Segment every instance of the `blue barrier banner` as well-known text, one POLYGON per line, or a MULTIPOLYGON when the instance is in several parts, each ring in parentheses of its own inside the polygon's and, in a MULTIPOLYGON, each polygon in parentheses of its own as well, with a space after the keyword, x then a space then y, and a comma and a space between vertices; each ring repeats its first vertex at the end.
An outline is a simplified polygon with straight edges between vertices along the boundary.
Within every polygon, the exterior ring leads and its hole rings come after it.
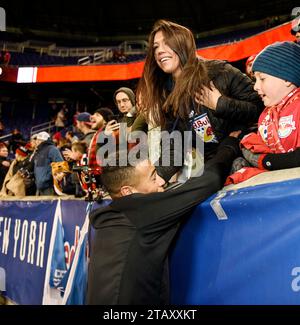
POLYGON ((218 219, 210 204, 215 195, 196 208, 192 215, 183 226, 181 230, 171 257, 171 304, 182 305, 216 304, 220 305, 257 304, 300 304, 300 210, 299 206, 300 198, 300 179, 250 187, 228 192, 220 199, 219 203, 223 209, 222 220, 218 219))
POLYGON ((84 304, 87 285, 87 275, 89 246, 89 220, 88 215, 91 210, 108 204, 110 200, 105 200, 98 204, 94 202, 77 201, 69 200, 67 201, 59 200, 56 209, 53 227, 53 239, 50 245, 50 253, 49 266, 45 280, 45 284, 43 300, 43 304, 84 304))
POLYGON ((93 235, 92 228, 89 227, 89 213, 93 210, 108 205, 112 200, 104 200, 100 202, 102 203, 90 202, 88 205, 86 211, 86 217, 83 226, 81 227, 78 245, 71 268, 68 273, 68 280, 62 304, 73 305, 81 305, 85 304, 88 274, 88 267, 89 247, 92 240, 93 235))
POLYGON ((19 304, 41 304, 43 294, 44 280, 47 264, 49 246, 53 222, 53 217, 56 209, 57 201, 0 201, 0 267, 5 273, 6 291, 5 293, 7 297, 19 304))
POLYGON ((87 285, 88 273, 88 241, 89 219, 89 211, 87 211, 85 221, 83 226, 80 232, 79 242, 74 258, 72 262, 72 266, 69 271, 68 278, 68 282, 66 283, 66 287, 64 295, 63 304, 74 305, 84 305, 85 303, 87 285))
MULTIPOLYGON (((0 290, 10 299, 18 304, 84 304, 87 280, 88 244, 90 235, 87 202, 80 200, 58 200, 49 201, 0 201, 0 290)), ((89 205, 92 210, 108 204, 110 200, 105 200, 99 204, 95 203, 89 205)))
POLYGON ((75 253, 79 241, 80 231, 85 221, 87 212, 87 201, 69 201, 61 201, 62 219, 62 223, 64 231, 64 249, 65 251, 67 268, 70 269, 75 253))
POLYGON ((55 239, 50 246, 50 253, 49 268, 45 280, 45 284, 43 300, 43 304, 63 304, 64 296, 69 277, 70 271, 79 242, 81 229, 86 219, 87 211, 86 212, 87 204, 85 201, 59 200, 55 214, 53 229, 53 237, 55 239))
POLYGON ((65 252, 64 247, 64 230, 62 222, 61 202, 58 201, 56 210, 55 215, 54 226, 53 228, 55 232, 55 239, 53 245, 53 249, 52 251, 50 277, 49 282, 51 287, 58 289, 63 295, 64 287, 62 282, 67 272, 67 268, 65 252))

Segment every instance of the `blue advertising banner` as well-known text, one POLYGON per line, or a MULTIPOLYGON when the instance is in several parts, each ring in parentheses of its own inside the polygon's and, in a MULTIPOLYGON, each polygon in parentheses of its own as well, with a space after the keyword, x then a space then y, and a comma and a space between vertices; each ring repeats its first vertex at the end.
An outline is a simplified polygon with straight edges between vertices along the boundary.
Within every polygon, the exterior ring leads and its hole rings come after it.
POLYGON ((19 304, 41 304, 43 294, 44 280, 47 264, 49 246, 53 222, 53 217, 56 209, 57 201, 0 201, 0 267, 5 274, 5 293, 7 297, 19 304))
MULTIPOLYGON (((4 292, 5 296, 18 304, 84 304, 87 278, 89 221, 88 216, 88 202, 81 200, 58 200, 49 201, 0 201, 0 290, 4 292)), ((89 205, 89 209, 95 209, 108 204, 110 200, 105 200, 99 204, 95 203, 89 205)))
POLYGON ((83 225, 80 231, 79 242, 72 264, 71 268, 68 275, 68 280, 65 291, 62 304, 73 305, 82 305, 86 303, 86 293, 87 287, 88 271, 89 245, 91 244, 94 234, 91 227, 89 227, 89 213, 93 210, 103 207, 109 204, 112 200, 104 200, 100 203, 92 202, 88 203, 86 217, 83 225))
POLYGON ((81 201, 69 200, 63 201, 62 199, 61 203, 62 217, 62 223, 64 230, 64 240, 65 252, 67 267, 68 268, 71 266, 79 240, 80 230, 85 222, 85 218, 87 213, 87 201, 81 201))
POLYGON ((219 210, 221 218, 218 219, 211 206, 212 197, 196 208, 193 214, 182 228, 171 258, 171 303, 181 305, 218 304, 222 305, 251 304, 300 304, 300 210, 299 206, 300 196, 300 179, 287 181, 245 188, 239 190, 226 192, 220 202, 219 210))
MULTIPOLYGON (((87 202, 83 201, 67 200, 69 201, 59 200, 57 206, 54 219, 53 232, 53 237, 55 239, 50 246, 50 254, 49 267, 45 279, 45 284, 43 300, 43 304, 63 304, 63 301, 67 284, 69 280, 70 270, 80 242, 81 230, 87 218, 87 202)), ((83 263, 82 266, 86 266, 83 263)), ((79 299, 84 299, 80 297, 79 299)), ((85 260, 87 262, 86 257, 85 260)))
MULTIPOLYGON (((255 186, 227 192, 220 192, 199 205, 181 229, 170 259, 171 285, 171 303, 176 305, 223 304, 300 304, 300 211, 299 207, 300 191, 300 179, 255 186)), ((88 245, 88 226, 87 201, 66 201, 57 200, 53 201, 0 201, 0 290, 4 289, 7 297, 19 304, 83 304, 86 286, 88 245), (57 295, 51 296, 54 291, 57 295)), ((105 200, 100 206, 108 204, 105 200)))

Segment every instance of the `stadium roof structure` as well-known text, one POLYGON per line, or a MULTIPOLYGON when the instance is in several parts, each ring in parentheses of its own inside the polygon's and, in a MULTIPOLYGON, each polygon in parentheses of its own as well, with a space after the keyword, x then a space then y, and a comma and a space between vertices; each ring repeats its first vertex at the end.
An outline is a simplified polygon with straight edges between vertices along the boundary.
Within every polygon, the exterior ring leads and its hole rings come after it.
MULTIPOLYGON (((144 65, 144 61, 138 61, 121 64, 78 65, 62 66, 47 66, 9 67, 4 67, 0 77, 0 81, 5 81, 21 83, 35 83, 58 82, 78 82, 101 81, 116 81, 136 79, 141 77, 144 65)), ((202 56, 208 59, 219 59, 229 61, 237 61, 248 57, 261 51, 264 47, 277 41, 282 41, 293 40, 294 36, 290 34, 291 26, 291 22, 288 22, 237 42, 222 44, 199 49, 197 51, 198 55, 202 56)))
POLYGON ((69 40, 93 43, 109 41, 120 41, 138 37, 142 38, 146 37, 157 19, 169 19, 189 27, 195 34, 227 27, 278 15, 291 15, 293 9, 299 5, 299 1, 291 0, 221 0, 212 1, 208 0, 157 0, 145 1, 121 0, 103 1, 96 0, 82 1, 78 3, 69 0, 63 1, 52 0, 48 1, 33 0, 29 2, 24 0, 16 1, 12 0, 8 1, 4 0, 0 5, 6 10, 6 17, 7 31, 14 31, 27 37, 40 35, 43 39, 55 38, 69 40))

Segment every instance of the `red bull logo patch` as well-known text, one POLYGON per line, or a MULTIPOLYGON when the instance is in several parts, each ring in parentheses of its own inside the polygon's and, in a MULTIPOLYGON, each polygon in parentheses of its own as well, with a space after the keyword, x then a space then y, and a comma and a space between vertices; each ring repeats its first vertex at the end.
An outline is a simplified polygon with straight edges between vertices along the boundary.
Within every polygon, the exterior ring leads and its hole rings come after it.
POLYGON ((285 138, 289 136, 292 132, 292 131, 296 129, 295 124, 295 123, 293 120, 293 115, 289 115, 291 116, 285 116, 280 118, 279 121, 278 136, 281 138, 285 138))
POLYGON ((213 142, 217 143, 218 141, 214 133, 209 119, 206 113, 195 117, 193 121, 193 127, 195 131, 200 137, 204 142, 213 142))

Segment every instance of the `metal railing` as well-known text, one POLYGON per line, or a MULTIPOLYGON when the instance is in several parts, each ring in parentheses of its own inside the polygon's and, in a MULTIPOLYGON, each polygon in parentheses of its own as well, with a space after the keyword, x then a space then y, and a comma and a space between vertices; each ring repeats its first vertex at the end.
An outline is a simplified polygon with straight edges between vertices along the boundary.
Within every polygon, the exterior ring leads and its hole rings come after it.
POLYGON ((92 64, 103 63, 112 59, 113 57, 113 51, 110 49, 106 49, 98 52, 96 52, 92 55, 86 56, 79 59, 77 60, 78 64, 83 65, 88 65, 92 64))
POLYGON ((97 56, 104 57, 104 62, 108 55, 108 57, 112 55, 113 51, 118 49, 123 51, 125 55, 132 54, 142 54, 146 52, 148 45, 147 41, 143 40, 138 40, 134 41, 126 41, 122 42, 119 46, 99 47, 79 47, 75 48, 61 47, 57 47, 55 43, 44 44, 34 43, 31 41, 20 42, 0 41, 0 49, 15 52, 24 53, 25 49, 29 49, 33 50, 41 55, 45 53, 52 56, 68 57, 72 57, 76 56, 81 57, 92 55, 94 55, 97 60, 97 56))
POLYGON ((55 122, 53 121, 49 121, 51 122, 47 122, 36 125, 31 128, 30 132, 30 136, 34 135, 35 134, 43 131, 47 131, 50 134, 53 129, 54 127, 55 129, 55 122))
POLYGON ((147 52, 148 46, 148 42, 144 40, 138 40, 134 41, 126 41, 122 42, 119 46, 119 49, 123 50, 123 51, 125 55, 132 54, 143 54, 147 52))
MULTIPOLYGON (((49 121, 51 122, 47 122, 36 125, 30 128, 30 137, 33 135, 43 131, 47 131, 50 135, 51 133, 55 127, 55 122, 53 121, 49 121)), ((0 137, 0 142, 4 142, 8 140, 14 134, 10 133, 0 137)))
POLYGON ((19 43, 6 41, 0 41, 0 49, 3 50, 14 52, 24 53, 27 49, 33 50, 41 55, 46 54, 53 56, 66 57, 78 57, 92 55, 102 51, 112 51, 118 48, 118 46, 104 47, 80 47, 74 48, 62 47, 58 47, 54 44, 47 46, 41 46, 33 45, 27 42, 23 42, 19 43))
POLYGON ((0 137, 0 142, 2 142, 6 141, 6 138, 10 138, 12 135, 12 133, 11 133, 4 135, 0 137))

